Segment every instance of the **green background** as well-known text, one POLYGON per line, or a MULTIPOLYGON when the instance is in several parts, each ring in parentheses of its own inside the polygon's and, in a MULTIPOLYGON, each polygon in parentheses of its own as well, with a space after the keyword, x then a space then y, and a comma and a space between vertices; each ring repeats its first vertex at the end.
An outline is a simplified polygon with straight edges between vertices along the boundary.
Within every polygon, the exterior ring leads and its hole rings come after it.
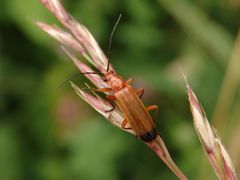
MULTIPOLYGON (((191 179, 212 179, 216 178, 203 152, 194 130, 183 79, 180 72, 179 67, 187 74, 189 81, 205 109, 209 119, 218 130, 236 166, 236 171, 240 173, 240 143, 238 139, 240 126, 240 97, 239 91, 240 45, 235 53, 239 60, 231 59, 240 24, 240 4, 238 0, 157 0, 159 1, 135 0, 110 1, 104 0, 72 0, 63 2, 70 13, 92 32, 105 53, 107 52, 110 34, 120 12, 124 15, 114 35, 112 47, 112 65, 125 80, 132 76, 134 80, 133 87, 146 89, 143 100, 146 105, 155 104, 160 108, 156 124, 174 160, 181 170, 191 179), (236 63, 231 66, 232 61, 236 63)), ((35 26, 34 21, 39 20, 45 22, 59 24, 56 20, 42 5, 39 1, 27 0, 0 0, 0 153, 0 179, 7 180, 30 179, 40 180, 71 179, 96 180, 102 179, 107 180, 129 179, 134 180, 177 179, 148 147, 134 137, 113 126, 76 95, 68 83, 57 89, 60 84, 73 75, 78 73, 77 69, 62 51, 59 44, 35 26)), ((81 87, 86 80, 83 76, 72 80, 81 87)))

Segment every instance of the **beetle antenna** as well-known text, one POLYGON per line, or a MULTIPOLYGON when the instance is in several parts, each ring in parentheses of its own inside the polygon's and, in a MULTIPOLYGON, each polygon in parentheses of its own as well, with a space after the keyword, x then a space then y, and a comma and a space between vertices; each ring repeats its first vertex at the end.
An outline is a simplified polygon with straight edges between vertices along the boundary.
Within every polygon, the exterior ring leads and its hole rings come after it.
POLYGON ((118 17, 118 18, 112 30, 109 41, 108 54, 107 59, 108 57, 107 71, 108 72, 110 67, 111 53, 112 40, 113 36, 118 24, 119 24, 120 20, 122 16, 122 15, 121 13, 118 17))
POLYGON ((76 78, 77 77, 81 76, 85 74, 98 74, 103 75, 103 73, 99 72, 83 72, 85 73, 80 73, 73 75, 69 78, 60 84, 56 89, 58 89, 65 85, 67 82, 71 80, 76 78))

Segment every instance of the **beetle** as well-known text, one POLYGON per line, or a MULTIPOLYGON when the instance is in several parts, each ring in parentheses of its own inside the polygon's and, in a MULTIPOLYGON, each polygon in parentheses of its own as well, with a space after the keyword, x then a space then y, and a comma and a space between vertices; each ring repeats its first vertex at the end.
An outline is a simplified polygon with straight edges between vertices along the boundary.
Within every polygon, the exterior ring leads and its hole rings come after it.
POLYGON ((107 71, 102 77, 103 81, 107 82, 109 86, 108 88, 104 88, 94 89, 95 91, 102 92, 111 92, 111 95, 107 95, 107 99, 115 102, 123 114, 124 118, 121 125, 125 129, 128 122, 136 134, 136 135, 146 142, 150 142, 154 140, 157 136, 155 125, 148 111, 155 110, 157 113, 158 107, 155 105, 153 105, 146 107, 140 99, 144 91, 143 89, 136 90, 131 86, 132 78, 126 81, 121 78, 118 74, 111 70, 109 72, 109 64, 107 70, 107 71))

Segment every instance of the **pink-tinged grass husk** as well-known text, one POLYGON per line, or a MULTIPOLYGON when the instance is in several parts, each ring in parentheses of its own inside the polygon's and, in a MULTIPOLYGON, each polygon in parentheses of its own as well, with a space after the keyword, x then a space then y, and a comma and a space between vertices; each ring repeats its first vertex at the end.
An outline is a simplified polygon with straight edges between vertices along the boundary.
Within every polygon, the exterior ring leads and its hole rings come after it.
MULTIPOLYGON (((99 74, 86 74, 86 72, 94 72, 92 68, 91 68, 82 61, 82 58, 90 62, 98 71, 102 73, 106 73, 107 68, 108 64, 108 60, 91 34, 87 29, 87 28, 80 24, 68 14, 64 8, 61 4, 59 0, 40 0, 57 18, 65 27, 66 31, 63 30, 54 25, 50 25, 41 22, 37 22, 37 25, 44 31, 61 43, 65 52, 70 58, 79 70, 94 84, 96 88, 104 88, 108 87, 99 74), (79 53, 82 56, 81 60, 76 57, 75 53, 79 53)), ((81 89, 76 85, 70 81, 72 87, 80 97, 88 103, 98 112, 102 115, 114 125, 124 131, 128 132, 136 137, 136 134, 128 123, 125 128, 122 126, 124 118, 125 119, 122 113, 117 106, 113 110, 109 112, 107 111, 112 108, 111 104, 106 100, 97 95, 91 87, 87 85, 87 89, 92 89, 93 96, 87 93, 81 89)), ((187 179, 183 173, 181 172, 172 159, 161 137, 158 135, 156 139, 149 143, 145 143, 156 153, 179 179, 187 179)), ((114 71, 112 66, 110 64, 110 69, 114 71)), ((104 93, 107 95, 110 93, 104 93)))
MULTIPOLYGON (((98 71, 104 72, 106 71, 107 63, 108 65, 108 60, 104 54, 96 41, 86 27, 78 23, 74 18, 70 16, 62 5, 59 0, 40 0, 48 9, 49 11, 53 13, 58 20, 70 31, 84 48, 88 54, 91 58, 91 61, 96 68, 100 70, 98 71)), ((112 66, 109 68, 113 70, 112 66)))
POLYGON ((150 143, 146 143, 157 155, 168 167, 179 179, 183 180, 187 180, 187 178, 177 166, 174 162, 171 157, 163 140, 160 135, 157 135, 156 139, 155 139, 151 142, 150 143))
MULTIPOLYGON (((123 129, 121 126, 123 119, 124 119, 122 114, 117 107, 112 111, 110 112, 106 112, 107 109, 111 109, 111 106, 108 101, 107 101, 103 99, 95 93, 94 92, 92 93, 96 96, 89 95, 91 94, 85 92, 72 82, 70 82, 72 87, 79 96, 89 104, 98 112, 102 115, 114 125, 134 135, 135 135, 134 131, 131 129, 123 129)), ((87 86, 88 88, 90 87, 88 86, 87 86)))
POLYGON ((210 125, 208 121, 205 113, 202 107, 193 91, 189 85, 187 81, 185 76, 184 76, 186 83, 188 95, 191 111, 193 116, 193 120, 194 126, 199 138, 204 150, 205 154, 206 154, 211 165, 218 178, 222 180, 235 180, 237 179, 235 169, 233 165, 232 161, 225 148, 221 142, 220 138, 217 134, 215 129, 210 125))

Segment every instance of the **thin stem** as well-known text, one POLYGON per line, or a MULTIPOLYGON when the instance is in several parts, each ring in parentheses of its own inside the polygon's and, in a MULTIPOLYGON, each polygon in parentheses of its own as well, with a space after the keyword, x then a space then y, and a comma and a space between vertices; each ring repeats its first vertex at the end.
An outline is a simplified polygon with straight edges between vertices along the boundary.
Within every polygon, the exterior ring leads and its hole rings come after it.
POLYGON ((219 95, 214 112, 212 119, 212 121, 214 125, 217 129, 222 130, 225 125, 225 121, 229 118, 229 112, 233 103, 235 99, 234 98, 236 95, 240 79, 240 60, 239 62, 240 53, 239 48, 240 50, 240 32, 239 32, 233 52, 227 68, 226 71, 219 95))

